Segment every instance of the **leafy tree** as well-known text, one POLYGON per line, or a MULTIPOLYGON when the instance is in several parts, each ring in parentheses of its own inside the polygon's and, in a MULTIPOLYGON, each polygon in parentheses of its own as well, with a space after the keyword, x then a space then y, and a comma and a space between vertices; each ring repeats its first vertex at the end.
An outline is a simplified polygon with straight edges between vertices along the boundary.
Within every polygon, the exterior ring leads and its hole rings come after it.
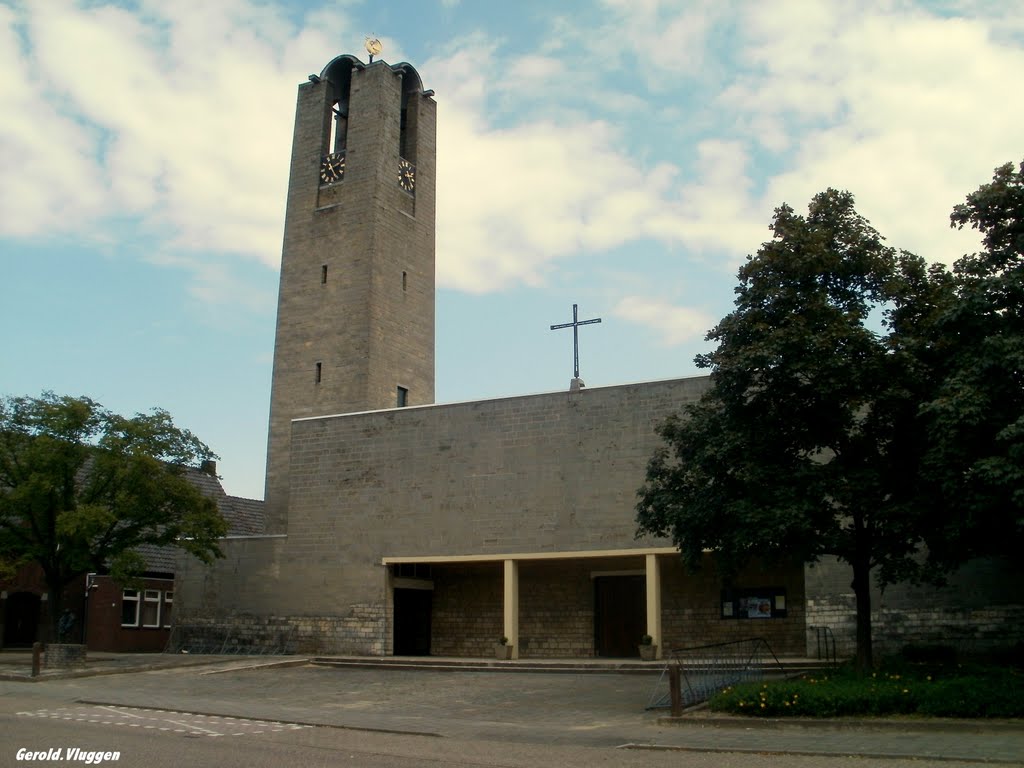
POLYGON ((950 225, 959 228, 969 225, 983 233, 984 251, 961 258, 954 266, 957 300, 924 332, 941 357, 942 384, 923 410, 928 430, 928 448, 923 465, 929 488, 934 490, 932 506, 946 508, 944 535, 936 542, 932 557, 954 563, 966 557, 994 553, 1018 556, 1024 535, 1024 162, 1017 170, 1010 162, 996 169, 991 183, 984 184, 953 209, 950 225))
POLYGON ((214 456, 191 432, 175 426, 169 414, 161 409, 127 418, 111 413, 92 400, 44 393, 40 398, 12 397, 0 399, 0 558, 9 563, 37 562, 43 571, 50 596, 50 615, 60 616, 64 587, 83 574, 108 568, 122 584, 140 576, 145 564, 135 548, 144 544, 177 546, 208 562, 221 555, 217 540, 226 533, 226 525, 212 500, 204 497, 186 476, 186 469, 214 456))
POLYGON ((916 485, 923 435, 917 414, 934 381, 921 339, 905 336, 906 329, 931 318, 949 299, 949 275, 910 254, 897 252, 855 211, 853 195, 831 189, 813 197, 806 217, 784 204, 773 214, 773 237, 740 270, 734 310, 706 336, 719 346, 695 361, 712 372, 711 389, 681 417, 671 417, 658 428, 666 444, 650 460, 637 507, 638 533, 672 537, 688 567, 698 568, 704 551, 711 548, 727 577, 754 556, 804 563, 832 554, 851 566, 857 613, 857 662, 863 670, 872 665, 870 574, 874 571, 881 585, 924 574, 917 554, 926 535, 916 485))

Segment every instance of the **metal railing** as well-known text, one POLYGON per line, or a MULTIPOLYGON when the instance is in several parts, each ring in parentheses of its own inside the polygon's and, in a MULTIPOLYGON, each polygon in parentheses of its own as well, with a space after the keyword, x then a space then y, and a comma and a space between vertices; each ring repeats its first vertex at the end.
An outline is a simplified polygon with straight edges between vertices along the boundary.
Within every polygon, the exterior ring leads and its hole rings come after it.
POLYGON ((836 641, 835 637, 830 627, 826 626, 811 626, 810 629, 814 630, 816 636, 817 658, 825 661, 833 666, 838 665, 836 641))
POLYGON ((685 707, 694 705, 707 700, 716 693, 737 683, 752 682, 785 675, 782 665, 764 638, 751 638, 742 640, 672 650, 668 661, 650 698, 647 709, 666 708, 673 706, 669 686, 670 668, 674 665, 679 668, 681 705, 685 707))

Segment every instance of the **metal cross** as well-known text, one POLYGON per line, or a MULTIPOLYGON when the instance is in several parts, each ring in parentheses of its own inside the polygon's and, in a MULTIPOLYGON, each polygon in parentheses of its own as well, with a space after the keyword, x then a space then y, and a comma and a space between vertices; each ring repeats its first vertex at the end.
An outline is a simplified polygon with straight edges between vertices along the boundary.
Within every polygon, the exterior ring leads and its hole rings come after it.
POLYGON ((578 305, 573 303, 573 321, 570 323, 551 325, 549 329, 553 330, 571 327, 573 328, 574 346, 574 378, 579 379, 578 337, 578 327, 582 325, 601 323, 601 318, 579 321, 578 318, 578 305))

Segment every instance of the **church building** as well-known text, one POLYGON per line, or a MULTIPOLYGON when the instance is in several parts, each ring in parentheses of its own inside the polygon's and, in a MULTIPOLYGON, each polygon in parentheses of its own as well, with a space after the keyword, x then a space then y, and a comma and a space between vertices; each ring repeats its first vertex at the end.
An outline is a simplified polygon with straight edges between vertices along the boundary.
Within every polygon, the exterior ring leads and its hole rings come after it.
POLYGON ((506 638, 513 658, 632 657, 646 634, 661 654, 666 649, 763 636, 778 656, 807 654, 812 625, 829 622, 852 652, 852 592, 842 569, 752 566, 725 588, 710 556, 699 574, 688 574, 670 541, 635 537, 635 502, 648 460, 660 442, 654 427, 707 389, 707 376, 587 389, 575 381, 563 392, 434 405, 436 102, 413 66, 340 56, 299 86, 288 188, 273 372, 263 534, 227 537, 224 558, 209 567, 182 555, 175 577, 175 622, 184 633, 218 629, 253 647, 288 644, 299 653, 489 657, 498 638, 506 638))

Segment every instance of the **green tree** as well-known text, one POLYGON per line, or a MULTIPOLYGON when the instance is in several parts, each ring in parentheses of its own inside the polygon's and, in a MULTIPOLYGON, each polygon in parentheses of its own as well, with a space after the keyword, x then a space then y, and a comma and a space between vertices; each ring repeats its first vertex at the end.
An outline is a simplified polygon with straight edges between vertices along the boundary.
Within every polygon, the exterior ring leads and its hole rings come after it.
POLYGON ((967 557, 990 554, 1018 555, 1024 535, 1024 162, 1017 169, 1010 162, 996 169, 991 183, 984 184, 953 209, 951 225, 960 229, 968 225, 982 233, 984 251, 961 258, 953 268, 957 300, 923 332, 941 359, 942 384, 922 410, 928 428, 928 447, 922 467, 933 493, 932 506, 946 509, 944 530, 931 556, 953 564, 967 557))
POLYGON ((804 217, 785 204, 774 212, 773 236, 740 270, 734 310, 706 336, 718 348, 696 359, 698 367, 712 369, 712 386, 700 401, 658 427, 665 444, 650 460, 637 507, 638 533, 671 537, 689 567, 698 568, 705 550, 711 549, 727 577, 755 556, 806 564, 829 554, 850 565, 857 612, 857 661, 862 670, 871 666, 871 573, 882 585, 922 574, 919 552, 925 533, 915 482, 923 437, 917 413, 934 379, 917 337, 905 338, 905 329, 932 317, 949 300, 949 277, 940 267, 929 270, 921 259, 886 246, 881 236, 855 211, 853 195, 831 189, 814 197, 804 217))
POLYGON ((111 413, 92 400, 44 393, 40 398, 12 397, 0 399, 0 558, 10 564, 37 562, 43 571, 49 592, 51 617, 60 616, 64 587, 85 573, 107 569, 123 584, 140 576, 145 564, 135 549, 142 544, 177 546, 208 562, 222 555, 217 542, 227 531, 215 503, 202 495, 186 476, 186 469, 214 456, 191 432, 176 427, 167 411, 158 410, 128 418, 111 413))

